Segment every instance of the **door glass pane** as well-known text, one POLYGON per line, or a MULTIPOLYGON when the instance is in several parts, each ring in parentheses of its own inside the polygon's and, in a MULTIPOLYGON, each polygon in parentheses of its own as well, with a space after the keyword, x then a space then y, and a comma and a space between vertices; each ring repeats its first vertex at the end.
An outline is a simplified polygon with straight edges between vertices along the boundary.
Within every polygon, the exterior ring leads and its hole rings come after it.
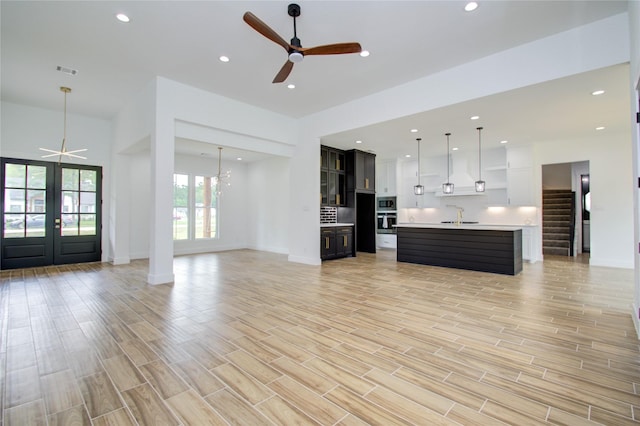
POLYGON ((5 189, 5 194, 4 211, 16 213, 25 211, 25 189, 5 189))
POLYGON ((31 215, 27 215, 26 226, 26 237, 41 237, 45 236, 45 220, 46 218, 44 214, 35 214, 31 215))
POLYGON ((11 164, 7 163, 5 169, 5 187, 21 188, 25 187, 26 166, 19 164, 11 164))
POLYGON ((33 189, 46 189, 46 167, 42 166, 37 166, 29 165, 27 169, 27 187, 33 189))
POLYGON ((27 204, 26 208, 28 213, 46 213, 46 190, 27 190, 27 204))
POLYGON ((79 190, 79 169, 74 169, 62 168, 62 190, 79 190))
POLYGON ((96 194, 93 192, 80 192, 80 212, 85 213, 95 213, 96 211, 95 202, 96 204, 96 194))
POLYGON ((62 214, 61 219, 62 235, 78 235, 79 219, 79 214, 62 214))
POLYGON ((93 170, 80 170, 80 191, 96 191, 97 173, 93 170))
POLYGON ((79 193, 74 191, 62 191, 61 209, 62 209, 61 213, 79 213, 79 193))
POLYGON ((4 214, 4 232, 3 234, 4 238, 20 238, 24 237, 25 215, 23 214, 4 214))
POLYGON ((80 235, 96 235, 96 214, 80 214, 80 235))

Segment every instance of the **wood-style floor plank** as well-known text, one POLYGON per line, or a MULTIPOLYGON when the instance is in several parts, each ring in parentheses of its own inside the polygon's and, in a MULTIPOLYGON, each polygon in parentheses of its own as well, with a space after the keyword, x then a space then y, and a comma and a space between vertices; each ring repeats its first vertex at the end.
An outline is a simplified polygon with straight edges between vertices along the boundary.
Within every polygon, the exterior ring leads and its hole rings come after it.
POLYGON ((155 286, 147 285, 148 262, 136 260, 126 265, 95 263, 0 271, 0 425, 68 425, 117 426, 162 424, 175 425, 326 425, 330 426, 399 425, 596 425, 640 425, 640 345, 631 316, 634 279, 632 270, 589 266, 582 258, 545 257, 545 262, 525 265, 521 274, 510 276, 397 263, 394 251, 384 250, 312 266, 288 262, 286 255, 244 250, 176 257, 174 261, 175 283, 155 286))

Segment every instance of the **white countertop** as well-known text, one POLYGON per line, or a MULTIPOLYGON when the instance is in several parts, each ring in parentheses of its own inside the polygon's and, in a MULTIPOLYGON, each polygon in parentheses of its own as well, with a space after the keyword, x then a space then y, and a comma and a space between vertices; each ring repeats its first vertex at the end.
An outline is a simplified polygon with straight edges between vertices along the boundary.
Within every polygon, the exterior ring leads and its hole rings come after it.
POLYGON ((320 224, 321 228, 328 227, 333 227, 350 226, 354 226, 354 223, 322 223, 320 224))
POLYGON ((480 230, 512 231, 520 229, 526 226, 518 225, 502 225, 480 224, 460 224, 460 225, 448 223, 427 223, 411 222, 409 223, 399 223, 394 227, 417 228, 425 228, 448 229, 480 230))

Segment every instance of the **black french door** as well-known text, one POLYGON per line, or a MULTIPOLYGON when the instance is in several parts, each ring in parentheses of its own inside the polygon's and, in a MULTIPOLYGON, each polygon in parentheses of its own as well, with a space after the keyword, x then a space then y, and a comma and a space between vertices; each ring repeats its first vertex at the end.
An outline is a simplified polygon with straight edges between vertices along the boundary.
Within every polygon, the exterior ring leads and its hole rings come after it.
POLYGON ((7 269, 97 261, 101 260, 101 237, 102 167, 17 159, 1 158, 2 206, 1 211, 2 237, 0 247, 0 269, 7 269))

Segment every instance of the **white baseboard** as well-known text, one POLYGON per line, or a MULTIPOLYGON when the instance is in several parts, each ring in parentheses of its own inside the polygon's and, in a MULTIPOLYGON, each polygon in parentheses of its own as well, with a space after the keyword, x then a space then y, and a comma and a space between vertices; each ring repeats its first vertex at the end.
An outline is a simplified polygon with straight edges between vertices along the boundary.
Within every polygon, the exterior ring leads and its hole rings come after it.
POLYGON ((598 266, 618 268, 629 269, 634 269, 633 258, 629 261, 625 261, 617 259, 611 259, 599 258, 589 257, 589 265, 594 266, 598 266))
POLYGON ((107 261, 109 262, 115 266, 119 265, 128 264, 132 261, 131 260, 129 257, 120 257, 116 258, 111 258, 107 261))
POLYGON ((288 261, 291 262, 300 263, 310 265, 318 265, 318 267, 322 263, 320 258, 314 258, 298 256, 289 255, 288 257, 288 261))
POLYGON ((173 272, 168 274, 148 274, 147 277, 147 283, 151 285, 155 285, 171 283, 174 282, 174 276, 173 272))

